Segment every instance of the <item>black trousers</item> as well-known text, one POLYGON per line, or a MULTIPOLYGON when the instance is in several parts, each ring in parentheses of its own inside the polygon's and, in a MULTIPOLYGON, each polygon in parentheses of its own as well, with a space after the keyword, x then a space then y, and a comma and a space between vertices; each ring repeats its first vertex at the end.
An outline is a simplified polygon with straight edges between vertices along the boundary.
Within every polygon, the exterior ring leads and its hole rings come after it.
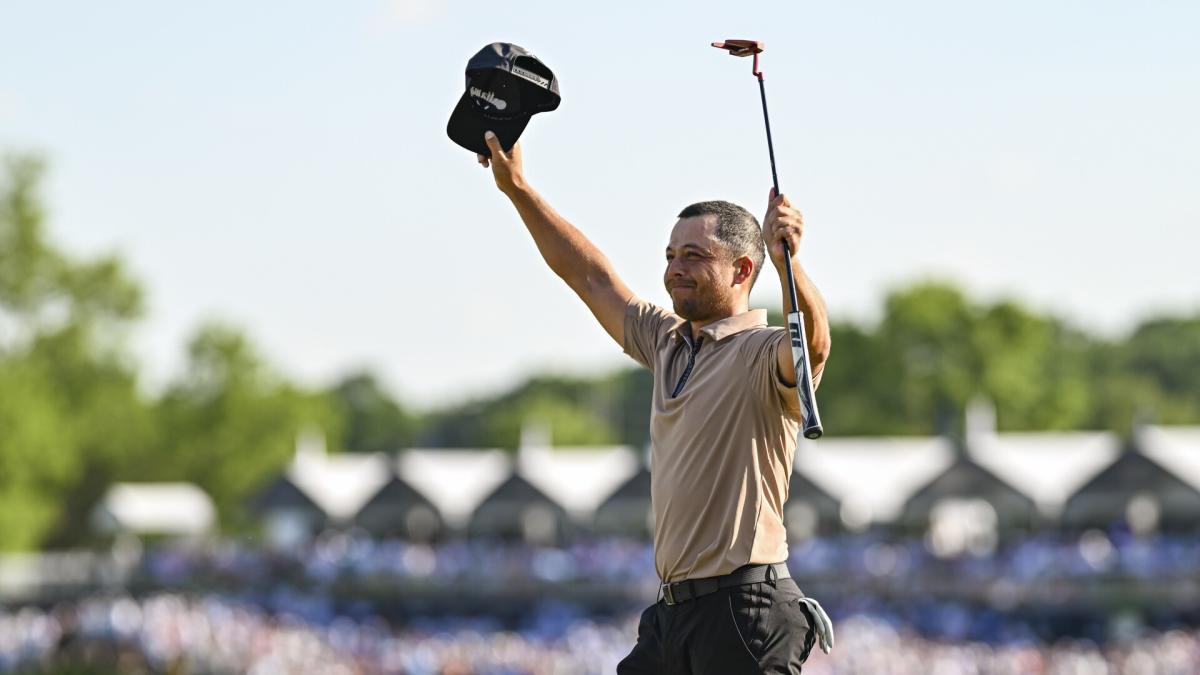
POLYGON ((637 645, 617 667, 617 675, 798 675, 813 646, 815 635, 807 608, 799 602, 803 595, 793 579, 779 579, 772 584, 765 582, 727 588, 697 599, 669 606, 662 600, 643 611, 639 624, 637 645))

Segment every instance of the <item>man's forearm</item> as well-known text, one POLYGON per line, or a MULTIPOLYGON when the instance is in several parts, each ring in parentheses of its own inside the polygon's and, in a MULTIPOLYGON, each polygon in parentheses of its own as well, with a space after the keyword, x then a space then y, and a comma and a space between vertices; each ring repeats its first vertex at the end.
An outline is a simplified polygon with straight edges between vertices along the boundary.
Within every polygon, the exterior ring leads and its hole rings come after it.
POLYGON ((547 265, 559 276, 574 288, 578 289, 578 285, 610 274, 610 264, 602 252, 576 228, 552 208, 539 194, 525 183, 510 190, 506 193, 522 219, 547 265))
MULTIPOLYGON (((793 258, 791 264, 799 306, 798 310, 804 315, 805 329, 811 365, 815 374, 819 367, 827 360, 831 345, 830 331, 825 303, 816 287, 809 278, 797 259, 793 258)), ((784 300, 783 305, 785 314, 793 311, 792 303, 785 270, 778 270, 778 276, 784 300)))

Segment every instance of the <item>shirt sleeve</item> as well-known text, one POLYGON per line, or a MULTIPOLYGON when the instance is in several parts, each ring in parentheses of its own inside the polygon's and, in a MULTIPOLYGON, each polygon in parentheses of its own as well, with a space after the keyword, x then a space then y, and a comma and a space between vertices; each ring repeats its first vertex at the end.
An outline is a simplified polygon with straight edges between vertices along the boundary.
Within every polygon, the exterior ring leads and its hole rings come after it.
POLYGON ((748 343, 748 352, 747 356, 750 360, 750 370, 759 386, 759 390, 766 401, 777 403, 787 417, 793 420, 800 421, 802 414, 797 387, 786 383, 780 376, 778 366, 777 354, 781 344, 790 345, 790 336, 787 329, 778 327, 771 327, 756 333, 748 343))
POLYGON ((656 356, 668 333, 680 323, 681 319, 672 313, 651 303, 636 298, 631 298, 627 306, 624 324, 624 351, 633 359, 653 372, 655 368, 656 356))

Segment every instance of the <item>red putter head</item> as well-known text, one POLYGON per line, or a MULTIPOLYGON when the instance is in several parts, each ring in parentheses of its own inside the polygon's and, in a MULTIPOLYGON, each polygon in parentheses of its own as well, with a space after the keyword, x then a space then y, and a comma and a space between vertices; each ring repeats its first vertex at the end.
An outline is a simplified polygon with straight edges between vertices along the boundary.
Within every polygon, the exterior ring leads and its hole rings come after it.
POLYGON ((714 42, 710 44, 714 47, 727 50, 730 55, 738 57, 753 56, 752 73, 757 78, 762 79, 762 74, 758 67, 758 56, 764 49, 764 43, 759 41, 749 40, 740 40, 730 39, 723 42, 714 42))
POLYGON ((764 49, 764 45, 761 41, 747 40, 740 40, 730 39, 723 42, 715 42, 711 43, 713 47, 724 49, 728 51, 732 56, 742 57, 754 55, 761 53, 764 49))

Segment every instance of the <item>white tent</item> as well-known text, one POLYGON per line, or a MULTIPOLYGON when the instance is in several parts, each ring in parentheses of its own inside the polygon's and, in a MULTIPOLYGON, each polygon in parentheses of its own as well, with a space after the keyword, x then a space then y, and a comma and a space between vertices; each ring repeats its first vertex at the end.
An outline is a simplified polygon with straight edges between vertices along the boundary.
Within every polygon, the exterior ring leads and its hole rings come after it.
POLYGON ((795 457, 795 470, 842 502, 842 519, 848 527, 858 528, 873 523, 890 522, 898 516, 904 503, 915 491, 949 466, 954 459, 954 451, 949 441, 939 437, 853 437, 849 438, 826 438, 819 441, 800 440, 795 457))
POLYGON ((1015 488, 1033 498, 1044 516, 1057 519, 1067 499, 1088 481, 1116 460, 1121 450, 1119 437, 1109 432, 1040 432, 1036 433, 971 433, 968 450, 973 460, 1015 488))
POLYGON ((575 518, 583 522, 592 516, 599 505, 639 469, 638 454, 626 446, 596 447, 556 447, 526 446, 521 448, 517 463, 517 471, 531 483, 564 508, 575 518))
POLYGON ((342 522, 349 521, 358 511, 393 475, 389 460, 382 453, 366 454, 347 453, 332 455, 326 454, 323 442, 309 439, 300 443, 296 454, 286 473, 287 478, 319 506, 330 519, 342 522))
POLYGON ((92 512, 93 525, 99 530, 106 533, 127 532, 142 534, 198 535, 210 531, 215 523, 216 511, 210 498, 203 490, 191 483, 116 483, 111 486, 92 512))
POLYGON ((1136 434, 1137 446, 1140 451, 1173 473, 1182 480, 1200 490, 1200 426, 1161 426, 1151 425, 1139 429, 1136 434))
POLYGON ((448 524, 457 528, 465 527, 472 513, 479 503, 501 483, 512 472, 512 462, 508 454, 498 449, 477 450, 465 449, 410 449, 402 453, 397 464, 401 478, 428 498, 438 509, 448 524))

